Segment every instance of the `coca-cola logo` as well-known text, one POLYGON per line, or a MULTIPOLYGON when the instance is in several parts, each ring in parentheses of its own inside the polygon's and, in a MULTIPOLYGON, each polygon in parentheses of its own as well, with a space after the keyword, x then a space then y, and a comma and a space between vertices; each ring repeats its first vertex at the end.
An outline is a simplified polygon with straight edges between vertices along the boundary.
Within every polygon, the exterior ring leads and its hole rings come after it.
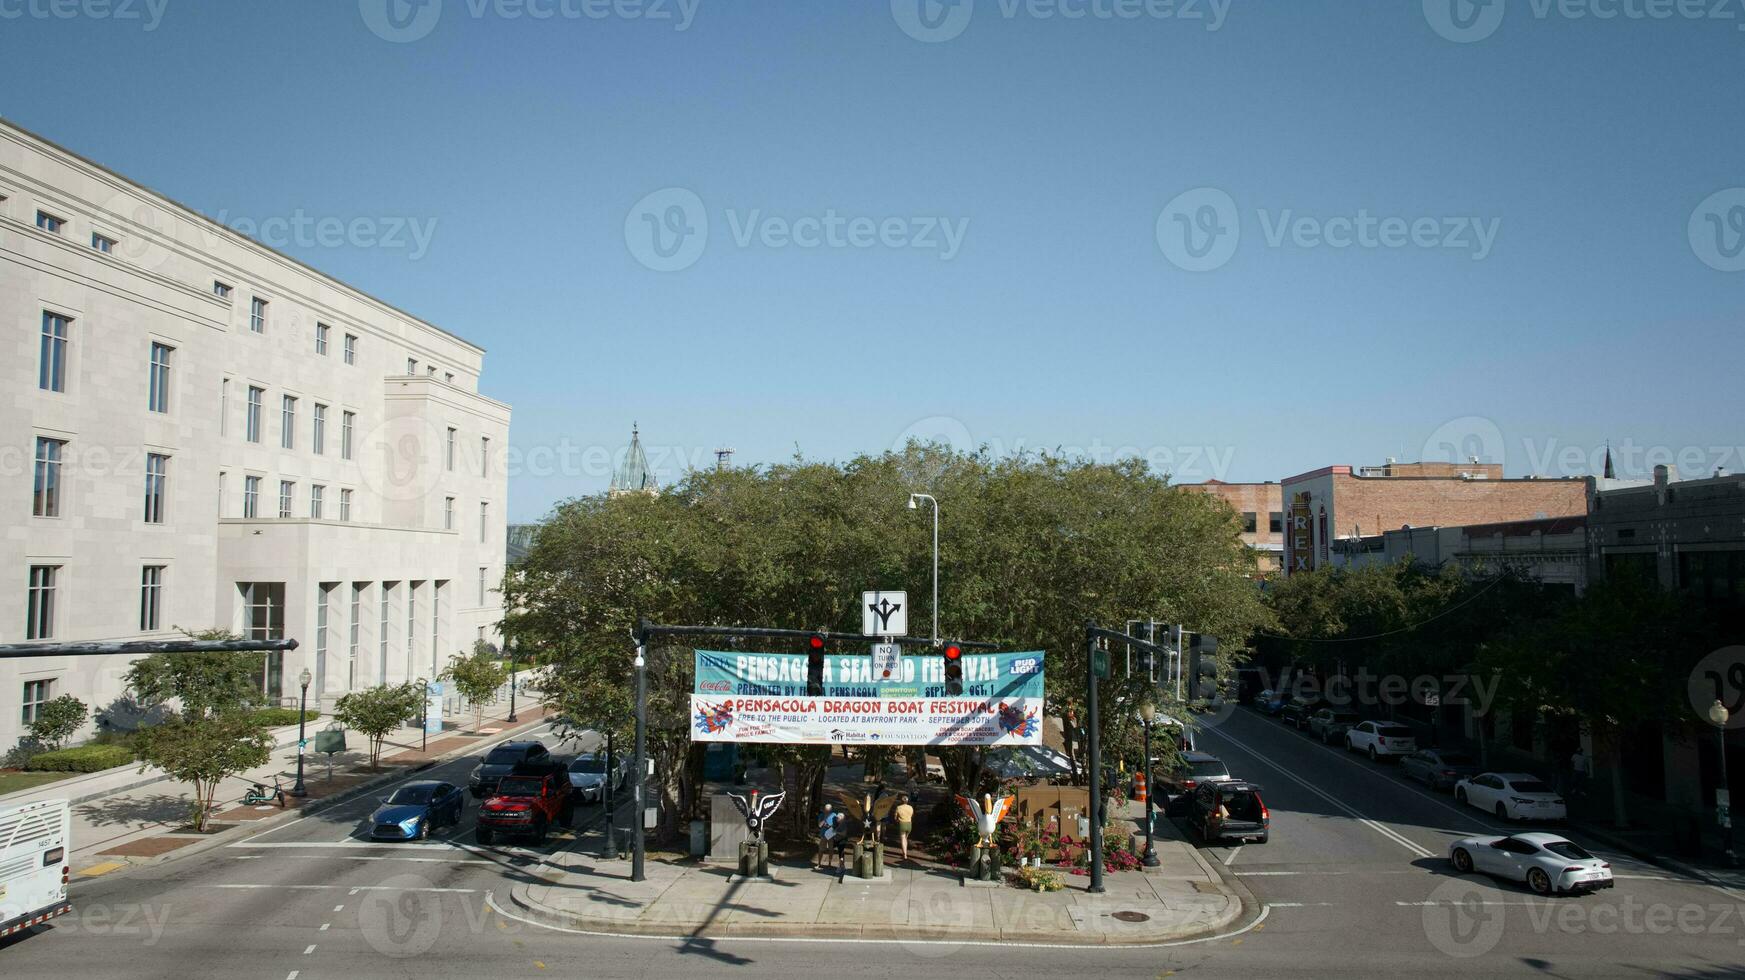
POLYGON ((732 692, 731 682, 725 681, 701 681, 698 686, 701 691, 732 692))

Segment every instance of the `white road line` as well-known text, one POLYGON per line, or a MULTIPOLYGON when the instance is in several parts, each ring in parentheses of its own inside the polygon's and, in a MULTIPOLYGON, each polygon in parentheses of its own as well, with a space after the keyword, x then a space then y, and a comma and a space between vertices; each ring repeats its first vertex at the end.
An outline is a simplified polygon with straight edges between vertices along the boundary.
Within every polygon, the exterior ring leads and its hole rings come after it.
POLYGON ((343 911, 345 905, 341 904, 334 907, 333 911, 337 913, 343 911))
POLYGON ((1218 736, 1251 755, 1255 760, 1272 769, 1350 815, 1379 834, 1394 842, 1399 844, 1419 857, 1426 858, 1434 856, 1431 852, 1388 827, 1366 817, 1345 803, 1269 760, 1260 753, 1224 731, 1219 731, 1218 736))
POLYGON ((288 973, 286 980, 297 980, 300 972, 301 971, 293 970, 288 973))
POLYGON ((1293 908, 1316 907, 1333 907, 1338 903, 1324 902, 1315 902, 1311 903, 1295 902, 1274 902, 1266 904, 1271 908, 1293 908))
POLYGON ((1492 907, 1538 907, 1549 903, 1539 903, 1528 901, 1497 901, 1482 900, 1478 901, 1419 901, 1413 902, 1397 901, 1393 904, 1399 907, 1469 907, 1474 905, 1492 907))
POLYGON ((198 885, 194 887, 206 887, 230 890, 324 890, 349 889, 348 894, 354 895, 361 891, 377 891, 451 893, 467 894, 476 893, 477 889, 428 887, 424 888, 406 888, 380 885, 368 886, 356 886, 305 884, 272 884, 222 883, 210 885, 198 885))
POLYGON ((1351 876, 1396 875, 1430 873, 1419 870, 1385 869, 1381 870, 1346 871, 1332 870, 1294 871, 1245 871, 1239 870, 1232 872, 1238 876, 1351 876))
POLYGON ((1222 864, 1228 868, 1242 849, 1242 845, 1239 845, 1230 851, 1223 860, 1222 864))
POLYGON ((331 926, 331 923, 323 923, 318 931, 324 932, 329 930, 331 926))
POLYGON ((312 944, 307 946, 302 955, 310 955, 314 952, 316 948, 316 944, 312 944))

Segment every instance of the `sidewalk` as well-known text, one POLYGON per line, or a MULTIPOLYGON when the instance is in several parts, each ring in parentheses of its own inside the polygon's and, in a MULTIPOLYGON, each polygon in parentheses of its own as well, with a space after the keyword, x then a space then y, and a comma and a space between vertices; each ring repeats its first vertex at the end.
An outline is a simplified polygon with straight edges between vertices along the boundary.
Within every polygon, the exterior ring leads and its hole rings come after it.
POLYGON ((972 887, 963 885, 955 871, 906 865, 888 866, 889 882, 867 882, 801 867, 773 867, 773 881, 732 881, 732 868, 648 860, 644 882, 631 882, 628 861, 599 859, 597 849, 579 841, 549 858, 537 879, 513 884, 509 899, 532 919, 551 925, 605 933, 701 938, 758 937, 872 939, 921 942, 1030 942, 1077 945, 1161 943, 1214 935, 1243 917, 1244 899, 1189 843, 1159 840, 1156 849, 1163 866, 1150 872, 1125 872, 1105 875, 1106 894, 1090 895, 1088 877, 1065 875, 1066 889, 1042 894, 1010 885, 972 887))
MULTIPOLYGON (((507 705, 486 713, 482 735, 470 734, 471 714, 446 720, 449 726, 442 734, 432 734, 421 749, 421 731, 405 727, 391 734, 383 745, 380 772, 369 772, 367 739, 355 732, 347 732, 348 750, 334 755, 329 779, 327 755, 305 755, 305 797, 289 799, 288 805, 238 806, 252 782, 271 785, 275 776, 288 792, 295 783, 297 762, 297 727, 273 730, 276 745, 271 762, 221 783, 210 832, 198 835, 184 830, 191 814, 192 786, 171 780, 155 769, 141 775, 138 765, 66 780, 0 798, 0 804, 11 805, 43 799, 72 799, 74 870, 85 876, 105 874, 133 864, 150 863, 197 852, 224 841, 317 811, 375 786, 396 781, 443 760, 476 752, 521 730, 545 722, 542 706, 518 705, 518 722, 506 723, 507 705)), ((332 723, 324 717, 307 726, 311 744, 316 730, 332 723)))

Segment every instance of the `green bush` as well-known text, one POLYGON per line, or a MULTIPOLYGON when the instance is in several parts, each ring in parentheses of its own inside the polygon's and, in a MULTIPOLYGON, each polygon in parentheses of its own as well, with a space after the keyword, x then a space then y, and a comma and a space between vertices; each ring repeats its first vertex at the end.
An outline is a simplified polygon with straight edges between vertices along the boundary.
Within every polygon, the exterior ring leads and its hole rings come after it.
MULTIPOLYGON (((294 725, 299 722, 299 713, 296 709, 284 708, 264 708, 251 713, 251 717, 257 723, 268 728, 294 725)), ((313 721, 321 716, 319 711, 310 710, 303 713, 302 720, 306 722, 313 721)))
POLYGON ((118 745, 84 745, 76 747, 40 753, 32 757, 27 764, 27 770, 40 771, 91 773, 130 764, 135 760, 132 749, 118 745))

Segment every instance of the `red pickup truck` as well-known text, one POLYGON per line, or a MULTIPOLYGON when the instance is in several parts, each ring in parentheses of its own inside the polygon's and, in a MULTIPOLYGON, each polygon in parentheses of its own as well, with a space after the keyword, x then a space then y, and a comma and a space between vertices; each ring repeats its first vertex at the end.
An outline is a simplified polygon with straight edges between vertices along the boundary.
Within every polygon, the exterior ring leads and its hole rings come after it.
POLYGON ((476 838, 481 845, 490 845, 497 835, 530 836, 537 842, 545 843, 552 825, 571 826, 574 815, 574 803, 567 771, 562 765, 533 765, 518 768, 500 780, 493 795, 486 799, 478 812, 476 838))

